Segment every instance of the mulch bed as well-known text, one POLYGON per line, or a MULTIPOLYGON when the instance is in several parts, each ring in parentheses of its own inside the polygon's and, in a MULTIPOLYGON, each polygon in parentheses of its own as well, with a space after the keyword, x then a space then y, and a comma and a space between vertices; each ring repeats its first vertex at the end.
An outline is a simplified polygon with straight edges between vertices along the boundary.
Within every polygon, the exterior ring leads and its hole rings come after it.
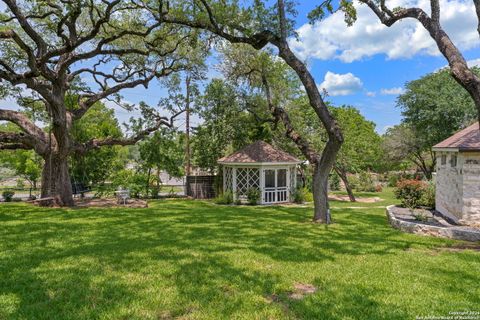
POLYGON ((451 226, 447 224, 443 224, 435 218, 435 211, 426 209, 415 209, 413 213, 410 209, 396 206, 398 207, 394 207, 392 211, 396 218, 404 221, 417 223, 418 224, 422 224, 435 226, 442 227, 446 227, 451 226), (425 221, 418 220, 415 214, 424 216, 427 220, 425 221))
MULTIPOLYGON (((384 200, 378 197, 372 197, 368 198, 360 197, 356 197, 356 202, 363 203, 375 203, 384 200)), ((333 200, 340 201, 350 202, 350 200, 348 196, 346 195, 328 195, 329 200, 333 200)))
POLYGON ((140 199, 130 199, 124 204, 118 202, 116 198, 86 198, 82 199, 75 199, 75 206, 80 208, 89 207, 97 207, 101 208, 104 207, 109 208, 114 207, 123 208, 127 207, 128 208, 147 208, 148 206, 147 201, 140 199))

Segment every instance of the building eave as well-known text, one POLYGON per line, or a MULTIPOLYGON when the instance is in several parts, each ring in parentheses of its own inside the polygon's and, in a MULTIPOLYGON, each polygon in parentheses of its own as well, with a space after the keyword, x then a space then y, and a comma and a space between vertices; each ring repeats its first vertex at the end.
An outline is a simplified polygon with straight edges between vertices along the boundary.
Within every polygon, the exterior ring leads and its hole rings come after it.
POLYGON ((221 165, 241 166, 278 166, 293 165, 297 165, 303 163, 303 161, 289 162, 226 162, 218 161, 217 163, 221 165))
POLYGON ((434 147, 433 146, 432 151, 437 152, 459 152, 459 148, 448 148, 442 147, 444 148, 440 147, 434 147))
POLYGON ((450 148, 434 147, 433 146, 432 151, 437 152, 460 152, 464 153, 473 152, 480 152, 480 149, 476 148, 450 148))

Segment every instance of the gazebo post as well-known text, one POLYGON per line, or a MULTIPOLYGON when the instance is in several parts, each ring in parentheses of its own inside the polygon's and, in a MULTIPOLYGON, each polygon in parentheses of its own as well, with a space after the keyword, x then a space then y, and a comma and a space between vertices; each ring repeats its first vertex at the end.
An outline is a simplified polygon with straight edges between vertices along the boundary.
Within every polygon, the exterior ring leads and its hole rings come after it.
POLYGON ((264 180, 263 167, 261 164, 258 169, 259 169, 259 188, 261 195, 261 204, 264 204, 265 201, 264 196, 264 190, 265 186, 264 185, 264 180))
POLYGON ((232 169, 232 190, 233 200, 234 202, 238 199, 236 199, 237 189, 237 176, 236 167, 233 166, 232 169))
POLYGON ((226 188, 227 190, 226 185, 226 166, 224 165, 220 166, 222 167, 223 181, 223 192, 225 192, 226 188))
POLYGON ((291 188, 291 181, 290 183, 291 172, 292 168, 289 166, 288 168, 287 166, 286 180, 287 192, 288 202, 292 201, 291 200, 291 194, 292 190, 290 190, 291 188))

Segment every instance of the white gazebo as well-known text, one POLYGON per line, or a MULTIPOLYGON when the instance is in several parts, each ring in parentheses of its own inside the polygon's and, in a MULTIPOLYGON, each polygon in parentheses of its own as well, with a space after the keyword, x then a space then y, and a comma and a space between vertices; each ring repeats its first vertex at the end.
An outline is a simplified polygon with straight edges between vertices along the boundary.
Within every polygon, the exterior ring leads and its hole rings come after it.
POLYGON ((217 161, 223 168, 223 190, 232 192, 235 200, 246 200, 247 191, 251 188, 257 188, 261 193, 261 204, 269 204, 290 202, 293 192, 296 188, 296 168, 302 161, 283 151, 275 148, 269 144, 262 141, 258 141, 238 151, 217 161))

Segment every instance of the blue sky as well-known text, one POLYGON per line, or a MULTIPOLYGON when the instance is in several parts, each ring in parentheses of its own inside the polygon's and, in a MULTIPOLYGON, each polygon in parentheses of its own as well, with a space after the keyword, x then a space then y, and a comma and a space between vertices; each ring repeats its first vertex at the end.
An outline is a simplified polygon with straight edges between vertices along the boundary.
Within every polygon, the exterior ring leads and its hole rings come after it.
MULTIPOLYGON (((351 27, 347 27, 343 20, 343 13, 337 13, 314 25, 308 24, 307 15, 316 2, 312 1, 299 1, 297 23, 298 40, 291 38, 291 46, 300 57, 306 61, 320 88, 325 88, 329 94, 327 99, 337 105, 348 104, 357 107, 366 118, 375 122, 379 133, 383 133, 387 127, 397 124, 401 121, 401 112, 396 105, 396 98, 403 89, 406 82, 413 80, 444 67, 447 63, 423 28, 413 20, 403 20, 390 29, 380 24, 377 18, 364 6, 358 7, 358 21, 351 27)), ((478 64, 480 60, 480 40, 476 31, 476 19, 472 1, 451 1, 441 0, 442 10, 441 23, 462 51, 467 59, 478 64)), ((143 94, 141 89, 134 89, 124 93, 126 99, 133 102, 145 99, 153 104, 165 92, 162 88, 155 85, 148 90, 148 95, 143 94)), ((428 12, 429 4, 428 0, 388 0, 392 7, 409 4, 419 6, 428 12)), ((209 72, 210 78, 218 74, 212 67, 209 72)), ((194 125, 202 120, 194 118, 194 125)), ((184 123, 180 119, 179 126, 184 123)))
MULTIPOLYGON (((416 21, 407 19, 398 23, 391 28, 384 27, 366 6, 358 6, 358 21, 351 27, 347 27, 343 20, 343 13, 337 13, 314 25, 308 24, 307 15, 317 1, 298 1, 298 15, 296 19, 297 39, 291 39, 290 43, 293 50, 308 63, 309 67, 315 78, 319 88, 326 89, 329 94, 327 99, 337 105, 348 104, 357 107, 366 118, 375 122, 379 133, 383 133, 387 127, 397 124, 401 121, 401 112, 395 105, 396 98, 407 82, 439 69, 447 64, 426 32, 416 21)), ((476 18, 472 0, 449 1, 440 0, 442 10, 441 23, 456 44, 472 64, 480 64, 480 40, 476 31, 476 18)), ((166 95, 166 90, 155 82, 150 85, 148 90, 139 87, 123 91, 122 95, 126 101, 137 103, 143 100, 152 105, 156 105, 159 99, 166 95)), ((428 12, 429 4, 428 0, 390 0, 386 2, 392 7, 411 5, 419 6, 428 12)), ((114 108, 120 121, 127 121, 132 114, 110 104, 114 108)), ((0 101, 0 107, 16 109, 12 100, 0 101)), ((212 65, 208 74, 210 78, 218 76, 212 65)), ((183 127, 185 120, 179 119, 176 126, 183 127)), ((194 116, 193 125, 198 124, 201 120, 194 116)))
MULTIPOLYGON (((307 60, 318 84, 326 88, 331 95, 327 98, 335 104, 349 104, 358 108, 366 118, 376 123, 378 132, 383 133, 386 128, 401 122, 401 111, 396 106, 396 99, 406 82, 413 80, 444 67, 447 63, 425 31, 416 21, 407 19, 399 22, 391 28, 383 27, 367 6, 358 6, 358 21, 351 27, 346 27, 343 21, 342 13, 338 13, 313 26, 308 23, 306 16, 313 6, 312 1, 300 1, 297 28, 300 41, 293 41, 292 47, 307 60), (326 81, 326 74, 330 80, 326 81)), ((441 24, 472 65, 480 62, 480 40, 476 31, 476 19, 472 1, 441 1, 442 12, 441 24)), ((419 6, 429 13, 429 1, 391 0, 386 3, 391 7, 411 5, 419 6)))

